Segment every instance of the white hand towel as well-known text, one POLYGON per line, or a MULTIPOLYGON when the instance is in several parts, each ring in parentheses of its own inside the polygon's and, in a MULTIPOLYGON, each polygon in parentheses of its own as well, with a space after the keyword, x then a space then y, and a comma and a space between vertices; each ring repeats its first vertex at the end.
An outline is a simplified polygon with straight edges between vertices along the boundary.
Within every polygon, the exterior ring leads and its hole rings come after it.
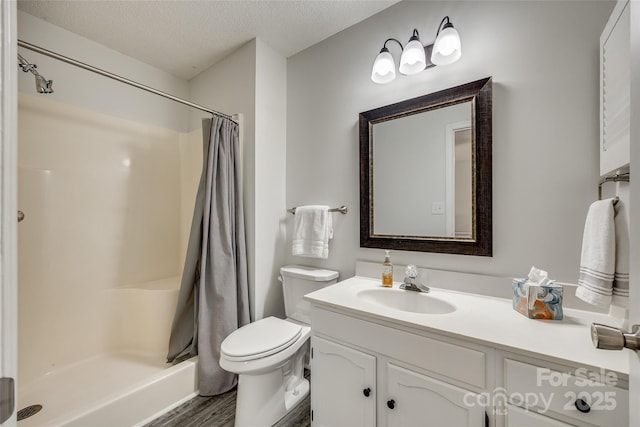
POLYGON ((607 305, 611 303, 615 268, 615 248, 614 199, 606 199, 593 202, 588 211, 584 229, 578 285, 576 296, 589 303, 596 305, 607 305))
POLYGON ((618 296, 629 297, 629 234, 627 216, 627 210, 623 202, 620 199, 615 205, 615 216, 614 220, 615 228, 615 271, 613 285, 613 294, 618 296))
POLYGON ((332 217, 328 206, 322 206, 314 205, 297 207, 295 211, 295 216, 292 250, 293 255, 319 258, 328 259, 328 245, 329 241, 333 236, 332 217))

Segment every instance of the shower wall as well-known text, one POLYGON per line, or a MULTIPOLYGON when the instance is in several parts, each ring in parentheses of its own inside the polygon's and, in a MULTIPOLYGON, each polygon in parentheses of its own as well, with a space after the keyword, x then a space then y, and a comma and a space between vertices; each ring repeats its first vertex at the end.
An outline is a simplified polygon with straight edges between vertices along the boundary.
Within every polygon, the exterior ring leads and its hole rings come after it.
POLYGON ((179 280, 200 166, 201 131, 186 134, 83 109, 39 96, 19 94, 19 207, 26 215, 19 227, 19 376, 22 385, 50 371, 99 354, 123 350, 160 354, 165 352, 179 285, 179 280))

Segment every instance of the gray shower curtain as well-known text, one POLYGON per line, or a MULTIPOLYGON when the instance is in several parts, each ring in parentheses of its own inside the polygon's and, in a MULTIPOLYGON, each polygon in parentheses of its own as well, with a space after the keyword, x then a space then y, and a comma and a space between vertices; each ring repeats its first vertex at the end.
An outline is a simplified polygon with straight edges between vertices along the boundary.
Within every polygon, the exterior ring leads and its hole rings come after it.
POLYGON ((240 159, 237 123, 225 118, 215 116, 211 119, 203 119, 203 167, 197 195, 176 312, 173 321, 167 358, 169 362, 187 355, 199 355, 199 388, 201 396, 209 396, 219 394, 229 390, 236 384, 236 376, 221 369, 219 365, 221 343, 228 334, 250 321, 243 208, 240 173, 240 159))

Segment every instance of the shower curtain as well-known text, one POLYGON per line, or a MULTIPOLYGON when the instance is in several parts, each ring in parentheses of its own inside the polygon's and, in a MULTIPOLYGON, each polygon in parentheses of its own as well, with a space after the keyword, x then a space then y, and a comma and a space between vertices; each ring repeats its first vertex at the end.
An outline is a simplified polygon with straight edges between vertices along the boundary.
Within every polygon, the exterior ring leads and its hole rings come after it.
POLYGON ((201 396, 210 396, 229 391, 236 383, 236 375, 222 370, 219 365, 220 345, 226 336, 250 321, 243 208, 240 174, 240 158, 237 123, 225 118, 215 116, 211 119, 203 119, 203 167, 197 194, 178 302, 172 326, 167 359, 171 362, 182 356, 199 356, 199 387, 201 396))

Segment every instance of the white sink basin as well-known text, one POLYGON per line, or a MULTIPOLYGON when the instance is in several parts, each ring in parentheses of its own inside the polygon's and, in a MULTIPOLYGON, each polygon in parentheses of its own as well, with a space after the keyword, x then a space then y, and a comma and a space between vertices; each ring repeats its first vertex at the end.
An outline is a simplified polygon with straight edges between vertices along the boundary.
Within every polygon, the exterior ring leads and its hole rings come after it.
POLYGON ((379 288, 365 289, 358 292, 356 296, 364 301, 376 304, 391 309, 408 312, 426 314, 445 314, 453 312, 457 309, 455 306, 443 300, 433 296, 428 293, 421 293, 397 289, 379 288))

